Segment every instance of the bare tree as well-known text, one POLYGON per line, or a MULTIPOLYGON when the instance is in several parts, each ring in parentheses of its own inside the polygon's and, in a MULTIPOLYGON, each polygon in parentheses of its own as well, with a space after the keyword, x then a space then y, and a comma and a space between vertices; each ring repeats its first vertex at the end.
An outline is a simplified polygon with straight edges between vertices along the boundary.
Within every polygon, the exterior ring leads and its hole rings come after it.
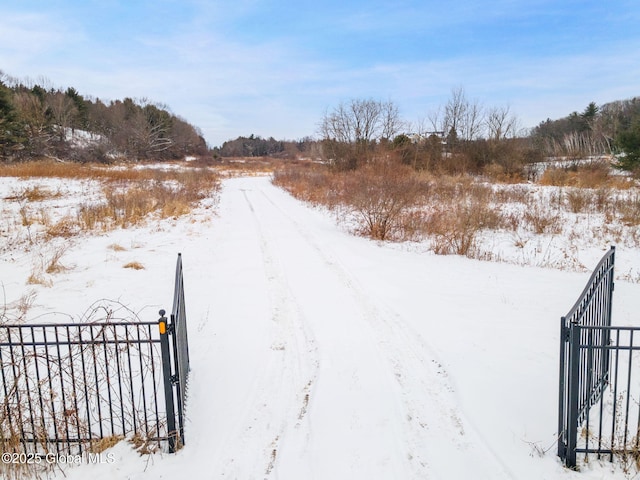
POLYGON ((439 115, 435 118, 441 118, 441 128, 437 129, 443 131, 448 135, 468 141, 476 139, 482 134, 483 114, 483 108, 477 100, 472 101, 468 100, 462 86, 452 90, 451 96, 444 108, 442 116, 439 115))
POLYGON ((403 125, 398 108, 392 101, 384 102, 368 99, 353 99, 346 103, 341 103, 331 111, 325 113, 320 125, 320 133, 323 139, 329 139, 347 143, 362 143, 367 144, 383 138, 390 139, 398 133, 403 125))
POLYGON ((46 101, 51 112, 55 123, 58 129, 59 140, 62 142, 66 140, 66 131, 68 127, 70 127, 72 120, 77 113, 77 109, 72 99, 62 92, 57 91, 47 95, 46 101))
POLYGON ((369 162, 372 158, 373 147, 377 141, 384 139, 388 140, 398 132, 402 124, 397 106, 391 102, 383 102, 370 99, 353 99, 346 103, 341 103, 334 109, 326 112, 320 124, 319 131, 324 144, 323 151, 328 156, 327 160, 334 162, 340 168, 353 169, 362 161, 369 162))
POLYGON ((484 109, 480 103, 476 100, 468 102, 463 123, 462 135, 463 139, 468 141, 475 140, 482 136, 482 128, 484 120, 484 109))
POLYGON ((51 137, 47 113, 47 107, 38 96, 28 91, 19 91, 14 96, 14 104, 20 116, 24 121, 26 132, 28 136, 33 154, 45 154, 51 137))
MULTIPOLYGON (((441 107, 438 107, 438 109, 429 113, 427 117, 429 124, 429 129, 434 132, 438 132, 440 131, 446 133, 446 128, 444 124, 443 113, 441 107)), ((429 130, 425 127, 426 122, 424 120, 419 122, 421 131, 425 131, 429 130)))
POLYGON ((381 130, 381 138, 388 141, 391 140, 402 131, 405 126, 405 122, 401 119, 398 106, 388 100, 381 105, 381 116, 382 114, 381 123, 382 121, 381 130))
POLYGON ((518 133, 518 121, 515 115, 511 114, 509 106, 505 106, 501 107, 494 107, 488 110, 486 116, 486 123, 487 135, 490 140, 502 140, 515 137, 518 133))

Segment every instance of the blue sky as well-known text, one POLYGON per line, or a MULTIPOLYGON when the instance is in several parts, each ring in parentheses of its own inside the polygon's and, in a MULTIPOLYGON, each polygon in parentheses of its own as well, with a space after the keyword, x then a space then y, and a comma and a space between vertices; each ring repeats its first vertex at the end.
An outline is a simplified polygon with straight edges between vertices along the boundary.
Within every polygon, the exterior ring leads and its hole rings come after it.
POLYGON ((162 0, 0 0, 0 70, 16 78, 37 80, 44 76, 53 87, 75 87, 81 94, 107 101, 126 97, 145 98, 167 105, 173 112, 200 128, 211 147, 241 135, 295 139, 316 134, 317 126, 326 110, 355 97, 394 101, 404 119, 415 124, 424 120, 448 100, 452 90, 463 87, 467 97, 488 107, 509 106, 524 127, 531 127, 548 118, 557 118, 582 109, 592 100, 599 104, 640 95, 640 3, 636 0, 538 0, 360 1, 162 0))

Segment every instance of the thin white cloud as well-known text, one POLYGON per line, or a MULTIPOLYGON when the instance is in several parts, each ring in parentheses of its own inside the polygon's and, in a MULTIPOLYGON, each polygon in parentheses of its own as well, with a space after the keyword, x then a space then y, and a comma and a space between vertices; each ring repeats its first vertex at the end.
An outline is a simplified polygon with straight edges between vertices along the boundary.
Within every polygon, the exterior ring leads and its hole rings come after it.
POLYGON ((82 39, 80 35, 70 29, 54 15, 50 15, 42 13, 16 13, 4 10, 0 16, 0 61, 7 74, 15 75, 24 70, 31 70, 33 65, 60 49, 76 44, 82 39))
MULTIPOLYGON (((406 120, 417 121, 446 101, 453 87, 463 86, 470 97, 489 105, 510 105, 529 127, 549 116, 554 118, 584 107, 590 101, 603 102, 633 96, 640 73, 640 42, 621 39, 618 43, 594 47, 582 54, 549 55, 543 48, 533 54, 506 53, 442 54, 434 56, 419 50, 397 61, 391 57, 356 62, 346 55, 333 58, 285 33, 275 36, 247 35, 234 29, 233 22, 263 3, 256 0, 240 0, 229 6, 203 0, 194 0, 198 14, 152 32, 140 29, 118 43, 103 43, 90 33, 82 30, 81 19, 62 19, 53 14, 14 14, 0 18, 0 68, 10 75, 49 76, 57 86, 74 86, 83 94, 107 100, 142 96, 168 105, 176 113, 202 129, 211 145, 220 145, 224 140, 251 133, 279 138, 296 138, 314 133, 323 111, 343 100, 362 96, 397 101, 406 120)), ((433 8, 433 4, 379 4, 333 21, 332 25, 375 31, 379 28, 389 32, 419 27, 428 13, 429 22, 465 22, 478 14, 491 21, 499 16, 527 15, 522 5, 539 10, 554 4, 546 0, 531 2, 500 0, 488 12, 465 2, 433 8)))

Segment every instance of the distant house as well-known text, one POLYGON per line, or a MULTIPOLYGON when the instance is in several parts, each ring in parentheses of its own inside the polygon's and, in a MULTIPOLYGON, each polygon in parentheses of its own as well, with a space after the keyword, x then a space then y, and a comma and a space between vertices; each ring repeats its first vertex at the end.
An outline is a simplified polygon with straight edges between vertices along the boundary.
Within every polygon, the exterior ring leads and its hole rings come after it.
POLYGON ((445 145, 446 141, 445 131, 429 131, 422 133, 409 133, 405 134, 414 144, 421 143, 434 136, 436 137, 445 145))

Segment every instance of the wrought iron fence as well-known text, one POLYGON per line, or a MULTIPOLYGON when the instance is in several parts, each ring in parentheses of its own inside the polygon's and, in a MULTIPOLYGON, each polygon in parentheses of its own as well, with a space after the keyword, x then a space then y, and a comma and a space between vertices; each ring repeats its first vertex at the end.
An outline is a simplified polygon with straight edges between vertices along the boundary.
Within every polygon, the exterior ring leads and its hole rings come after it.
POLYGON ((78 454, 96 449, 99 440, 134 435, 149 448, 167 438, 162 397, 158 400, 161 378, 158 326, 156 322, 103 322, 87 324, 42 324, 4 325, 0 327, 0 375, 3 395, 0 420, 4 452, 17 450, 39 454, 57 453, 78 454))
POLYGON ((109 321, 82 323, 0 325, 0 447, 3 453, 21 452, 38 455, 91 453, 103 449, 105 440, 131 439, 143 451, 153 451, 167 445, 171 453, 184 444, 184 411, 187 379, 189 367, 181 255, 176 270, 174 309, 169 323, 163 314, 158 321, 109 321))
MULTIPOLYGON (((582 361, 577 374, 586 378, 585 384, 589 384, 590 377, 596 375, 588 366, 590 360, 606 356, 610 361, 610 370, 607 376, 607 383, 597 394, 590 397, 595 400, 583 413, 579 414, 575 443, 568 445, 566 465, 573 468, 576 466, 577 454, 595 454, 599 458, 605 457, 612 461, 616 455, 624 462, 635 463, 640 453, 640 375, 640 327, 613 327, 572 325, 571 330, 571 349, 582 361), (610 340, 606 343, 602 342, 603 335, 610 340)), ((578 397, 585 394, 580 391, 578 397)))
MULTIPOLYGON (((566 316, 561 318, 560 337, 560 364, 558 430, 558 454, 569 468, 576 468, 576 454, 587 449, 587 453, 592 453, 587 444, 585 449, 579 448, 578 443, 585 437, 579 429, 586 421, 589 426, 589 411, 598 401, 604 413, 604 399, 603 394, 612 381, 617 382, 617 377, 611 377, 611 352, 619 348, 611 342, 612 331, 611 318, 614 282, 615 247, 611 247, 598 264, 578 300, 566 316)), ((602 442, 602 424, 598 436, 602 442)))

